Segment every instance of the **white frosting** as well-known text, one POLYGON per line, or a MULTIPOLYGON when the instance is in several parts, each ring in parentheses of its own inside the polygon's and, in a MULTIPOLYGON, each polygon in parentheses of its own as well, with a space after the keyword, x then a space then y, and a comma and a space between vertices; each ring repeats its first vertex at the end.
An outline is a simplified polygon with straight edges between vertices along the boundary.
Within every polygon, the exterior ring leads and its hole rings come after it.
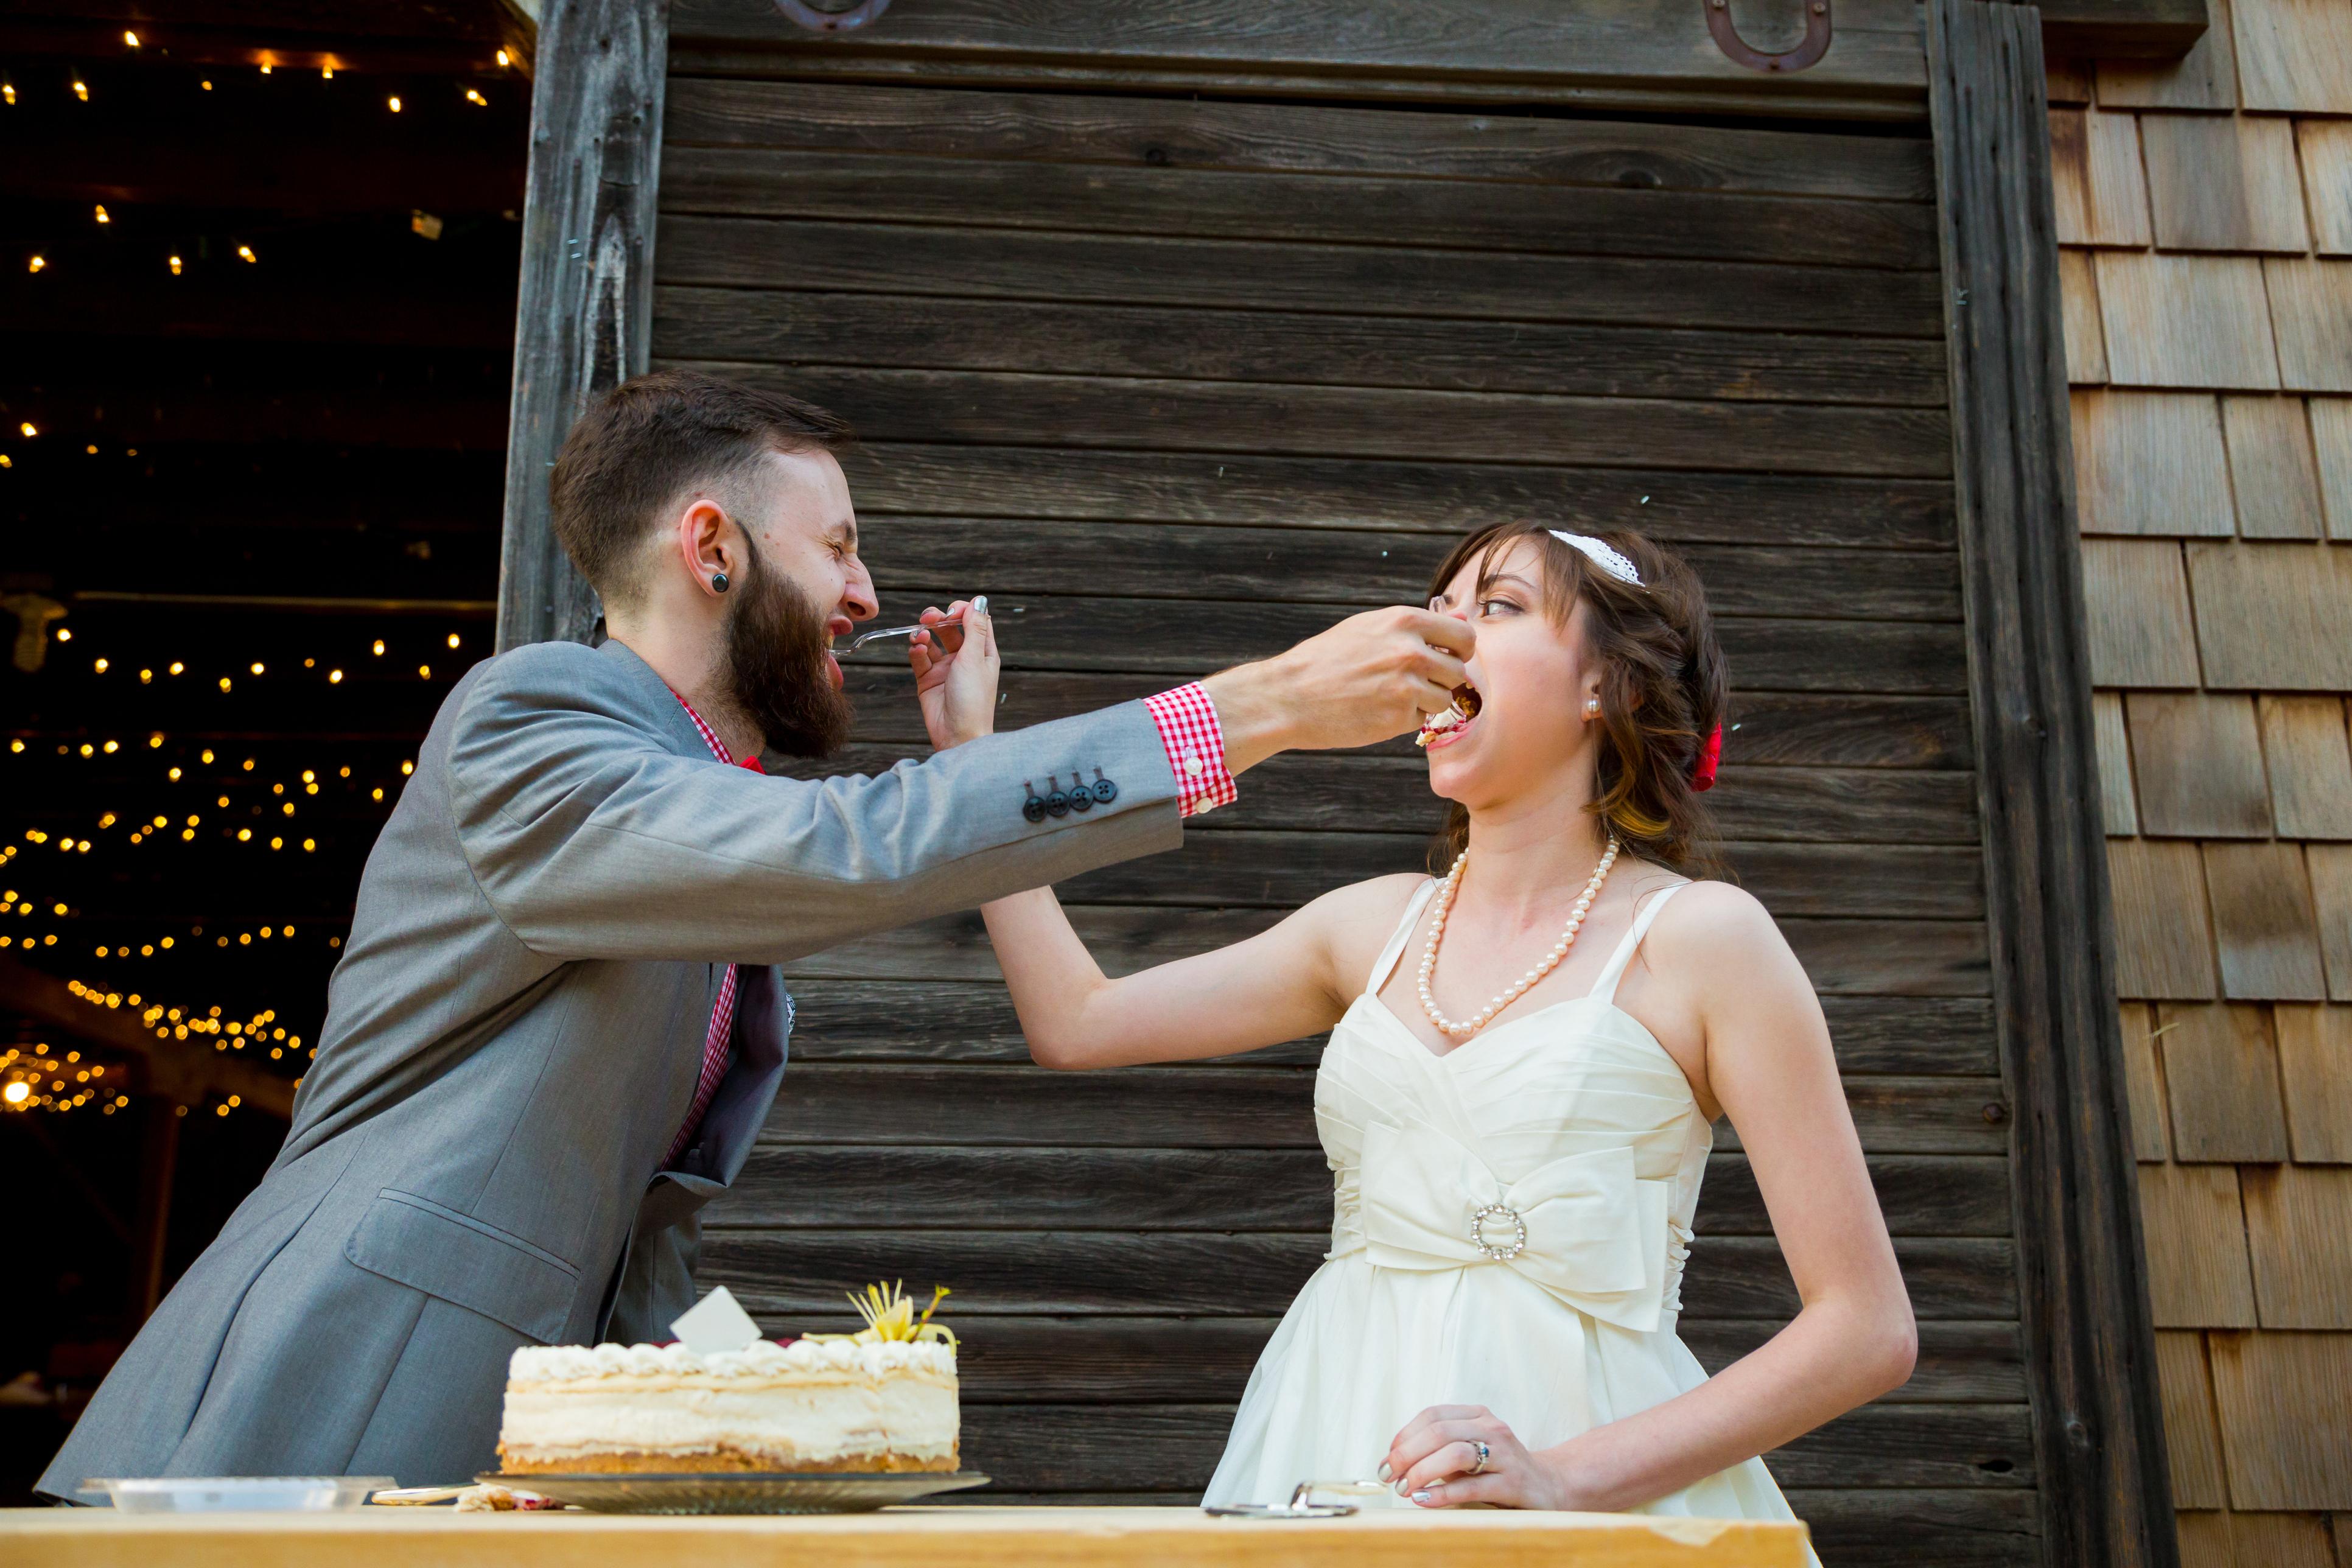
POLYGON ((740 1351, 700 1356, 681 1344, 526 1346, 514 1352, 509 1367, 511 1384, 570 1382, 595 1378, 692 1376, 715 1379, 771 1379, 816 1375, 859 1376, 877 1382, 893 1373, 909 1373, 952 1380, 957 1373, 953 1347, 940 1342, 856 1342, 800 1339, 785 1346, 763 1340, 740 1351))
POLYGON ((958 1395, 954 1386, 919 1377, 900 1377, 883 1383, 806 1382, 732 1386, 697 1380, 510 1387, 506 1394, 500 1436, 501 1451, 511 1459, 537 1463, 615 1452, 688 1456, 729 1450, 761 1457, 784 1468, 888 1455, 921 1461, 943 1461, 954 1454, 959 1432, 958 1395))
POLYGON ((762 1457, 784 1468, 885 1456, 939 1462, 953 1456, 959 1434, 959 1394, 953 1347, 942 1342, 803 1341, 783 1345, 763 1341, 740 1351, 699 1356, 681 1344, 524 1347, 512 1355, 500 1435, 501 1450, 511 1458, 538 1463, 616 1452, 691 1455, 730 1450, 762 1457))

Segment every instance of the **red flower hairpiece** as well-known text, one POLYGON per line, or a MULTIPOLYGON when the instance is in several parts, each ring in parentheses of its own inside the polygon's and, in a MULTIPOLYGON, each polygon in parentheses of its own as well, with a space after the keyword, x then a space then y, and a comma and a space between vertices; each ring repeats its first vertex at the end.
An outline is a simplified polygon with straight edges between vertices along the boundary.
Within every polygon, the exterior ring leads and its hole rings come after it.
POLYGON ((1720 755, 1723 731, 1719 722, 1713 730, 1692 768, 1690 786, 1694 793, 1707 791, 1715 784, 1720 755))

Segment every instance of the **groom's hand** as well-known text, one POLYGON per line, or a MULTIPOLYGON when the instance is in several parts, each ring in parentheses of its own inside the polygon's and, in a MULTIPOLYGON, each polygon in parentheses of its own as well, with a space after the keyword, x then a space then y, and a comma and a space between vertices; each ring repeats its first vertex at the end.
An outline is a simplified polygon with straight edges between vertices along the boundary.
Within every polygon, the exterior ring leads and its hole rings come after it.
POLYGON ((934 747, 943 750, 993 731, 1001 662, 985 595, 970 602, 957 601, 945 610, 926 608, 918 618, 929 630, 915 634, 909 647, 909 662, 917 679, 917 694, 926 728, 934 747), (953 619, 961 625, 942 626, 939 623, 953 619))
POLYGON ((1415 730, 1425 714, 1443 710, 1465 678, 1465 664, 1474 647, 1474 630, 1465 619, 1398 606, 1359 614, 1274 658, 1219 673, 1203 682, 1217 710, 1228 770, 1236 773, 1274 753, 1288 749, 1340 749, 1366 745, 1415 730))

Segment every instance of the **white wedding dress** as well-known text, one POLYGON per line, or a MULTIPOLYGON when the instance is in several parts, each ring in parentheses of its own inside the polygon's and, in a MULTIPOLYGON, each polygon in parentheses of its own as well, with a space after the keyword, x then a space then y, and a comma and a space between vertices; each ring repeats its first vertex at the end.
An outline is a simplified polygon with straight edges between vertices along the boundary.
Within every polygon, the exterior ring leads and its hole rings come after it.
MULTIPOLYGON (((1612 1003, 1619 981, 1673 888, 1644 907, 1588 994, 1503 1020, 1440 1057, 1377 997, 1436 885, 1415 895, 1366 985, 1332 1033, 1318 1074, 1315 1113, 1336 1186, 1331 1252, 1286 1312, 1250 1378, 1206 1502, 1284 1502, 1299 1482, 1372 1479, 1395 1432, 1428 1405, 1484 1405, 1535 1450, 1665 1401, 1705 1382, 1706 1373, 1675 1334, 1681 1276, 1712 1133, 1678 1065, 1643 1026, 1612 1003)), ((1752 1458, 1635 1510, 1658 1515, 1784 1520, 1794 1517, 1761 1460, 1752 1458)), ((1372 1505, 1415 1506, 1388 1489, 1372 1505)))

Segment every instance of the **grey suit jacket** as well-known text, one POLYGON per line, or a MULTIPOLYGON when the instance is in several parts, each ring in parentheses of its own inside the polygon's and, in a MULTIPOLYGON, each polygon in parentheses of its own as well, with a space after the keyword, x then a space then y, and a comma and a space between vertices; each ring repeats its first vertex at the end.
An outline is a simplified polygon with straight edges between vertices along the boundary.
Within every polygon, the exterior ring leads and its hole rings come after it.
POLYGON ((524 1343, 667 1337, 666 1323, 690 1302, 698 1209, 740 1170, 782 1082, 793 1007, 774 965, 856 937, 1179 844, 1176 784, 1148 709, 1139 703, 976 742, 874 776, 796 782, 717 764, 663 680, 625 647, 546 643, 478 666, 449 695, 367 863, 317 1055, 300 1086, 287 1142, 265 1178, 140 1331, 42 1479, 43 1491, 70 1497, 84 1476, 390 1473, 405 1484, 449 1483, 492 1466, 506 1359, 524 1343), (657 1170, 691 1103, 718 985, 727 962, 741 964, 731 1066, 677 1166, 657 1170), (1030 782, 1100 766, 1118 797, 1086 813, 1027 820, 1030 782))

